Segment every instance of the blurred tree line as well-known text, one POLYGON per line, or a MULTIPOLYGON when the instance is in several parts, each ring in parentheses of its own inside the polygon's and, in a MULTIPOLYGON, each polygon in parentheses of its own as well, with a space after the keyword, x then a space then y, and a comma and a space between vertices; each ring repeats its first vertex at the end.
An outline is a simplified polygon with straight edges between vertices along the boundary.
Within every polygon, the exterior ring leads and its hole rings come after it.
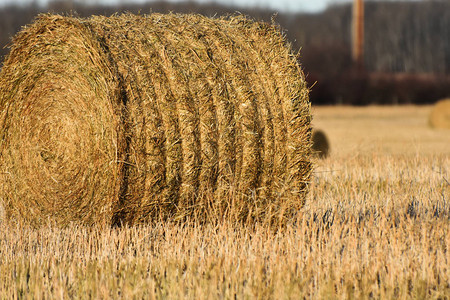
MULTIPOLYGON (((295 51, 300 51, 299 58, 311 87, 311 101, 316 104, 352 104, 357 105, 370 104, 413 103, 420 104, 433 102, 444 97, 450 97, 450 1, 434 1, 413 2, 365 2, 365 69, 361 71, 354 68, 351 56, 351 21, 352 9, 350 4, 335 5, 318 14, 275 14, 271 11, 258 9, 238 11, 256 19, 270 22, 273 18, 284 30, 295 51)), ((137 13, 162 12, 198 13, 208 16, 235 14, 237 9, 213 4, 197 4, 191 1, 174 3, 161 1, 144 4, 128 4, 115 7, 83 4, 71 1, 53 1, 45 8, 40 7, 35 3, 26 7, 8 6, 0 9, 0 54, 2 58, 8 51, 7 45, 15 33, 24 25, 32 21, 37 14, 42 12, 69 13, 84 17, 94 14, 110 15, 114 13, 127 11, 137 13)))

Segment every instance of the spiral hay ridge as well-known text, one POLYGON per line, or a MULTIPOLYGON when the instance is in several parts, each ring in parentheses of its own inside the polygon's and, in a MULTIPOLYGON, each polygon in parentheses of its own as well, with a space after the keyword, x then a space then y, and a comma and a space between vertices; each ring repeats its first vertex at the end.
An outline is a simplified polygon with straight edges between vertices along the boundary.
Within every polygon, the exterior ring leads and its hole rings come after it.
POLYGON ((212 19, 197 15, 157 14, 139 16, 126 14, 110 17, 96 16, 86 19, 43 14, 14 38, 11 51, 1 72, 0 91, 2 138, 0 142, 1 168, 0 197, 8 217, 38 225, 50 220, 63 225, 73 221, 89 224, 134 223, 164 218, 179 219, 194 216, 203 220, 218 220, 227 214, 237 220, 256 220, 292 217, 304 203, 311 171, 310 154, 310 105, 304 76, 284 37, 275 26, 251 21, 241 16, 212 19))

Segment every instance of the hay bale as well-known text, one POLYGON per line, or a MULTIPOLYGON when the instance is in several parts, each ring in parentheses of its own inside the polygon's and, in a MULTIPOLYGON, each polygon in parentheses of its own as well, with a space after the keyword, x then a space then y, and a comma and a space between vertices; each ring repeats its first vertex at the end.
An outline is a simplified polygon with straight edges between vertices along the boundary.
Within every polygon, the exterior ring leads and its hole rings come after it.
POLYGON ((126 15, 81 19, 49 15, 42 15, 16 37, 1 76, 2 138, 0 146, 2 176, 0 196, 5 202, 7 215, 38 224, 49 218, 62 225, 74 220, 86 223, 133 223, 161 218, 181 218, 194 215, 202 219, 220 219, 225 213, 241 220, 291 216, 303 205, 311 172, 310 153, 310 105, 304 76, 284 38, 276 27, 251 21, 242 17, 211 19, 197 15, 154 14, 146 16, 126 15))
POLYGON ((429 123, 431 127, 436 128, 450 129, 450 99, 445 99, 438 101, 434 106, 430 114, 429 119, 429 123))
POLYGON ((329 144, 328 140, 325 133, 321 130, 317 129, 313 129, 312 134, 312 152, 320 158, 325 158, 328 156, 330 147, 329 144))

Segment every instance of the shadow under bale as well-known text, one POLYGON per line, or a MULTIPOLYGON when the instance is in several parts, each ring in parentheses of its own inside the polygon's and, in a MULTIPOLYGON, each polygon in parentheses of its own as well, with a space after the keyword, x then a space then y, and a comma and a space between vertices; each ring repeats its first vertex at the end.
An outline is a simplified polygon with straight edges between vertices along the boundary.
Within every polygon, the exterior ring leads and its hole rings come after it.
POLYGON ((51 222, 61 225, 76 221, 86 224, 130 224, 165 219, 177 220, 192 217, 204 221, 229 217, 236 221, 261 220, 286 220, 292 217, 304 203, 311 173, 310 150, 310 105, 304 76, 290 47, 276 26, 251 21, 241 16, 212 19, 196 15, 155 14, 143 16, 125 14, 111 17, 93 17, 85 19, 52 15, 41 15, 14 38, 10 53, 4 64, 0 77, 1 133, 0 149, 1 163, 0 201, 4 204, 7 218, 35 225, 51 222))

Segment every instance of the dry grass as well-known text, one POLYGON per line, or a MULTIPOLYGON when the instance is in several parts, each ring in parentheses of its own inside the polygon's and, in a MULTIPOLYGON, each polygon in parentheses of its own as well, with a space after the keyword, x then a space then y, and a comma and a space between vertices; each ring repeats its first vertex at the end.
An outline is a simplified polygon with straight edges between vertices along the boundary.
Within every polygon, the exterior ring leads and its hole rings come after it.
POLYGON ((36 230, 12 225, 0 227, 0 298, 128 298, 209 299, 214 298, 237 299, 296 299, 367 298, 396 299, 447 299, 450 294, 450 158, 447 135, 428 127, 427 122, 430 107, 411 107, 315 108, 314 124, 327 132, 333 151, 329 157, 317 162, 311 191, 297 224, 276 229, 257 224, 242 226, 226 220, 217 226, 210 225, 162 223, 128 228, 106 229, 73 226, 65 229, 43 228, 36 230))
POLYGON ((332 158, 344 158, 360 156, 370 157, 375 154, 383 155, 411 157, 417 156, 424 157, 440 154, 449 154, 448 146, 449 142, 449 132, 445 130, 432 130, 428 125, 428 118, 433 106, 390 106, 356 107, 351 108, 344 106, 329 106, 327 107, 313 108, 312 112, 314 116, 313 127, 321 128, 327 133, 332 151, 332 158))

